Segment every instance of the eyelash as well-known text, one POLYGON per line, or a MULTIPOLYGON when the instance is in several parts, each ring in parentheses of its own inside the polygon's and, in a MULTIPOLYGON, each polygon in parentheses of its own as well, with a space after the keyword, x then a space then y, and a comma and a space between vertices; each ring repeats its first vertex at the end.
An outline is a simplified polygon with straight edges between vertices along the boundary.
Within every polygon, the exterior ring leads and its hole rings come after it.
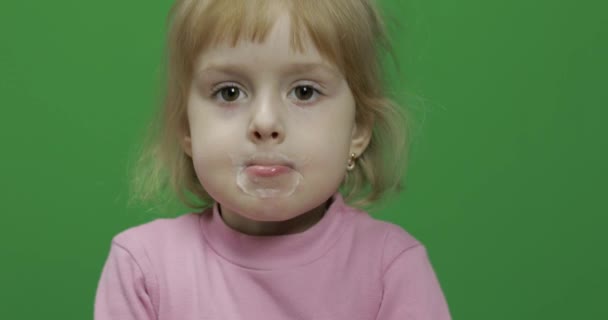
MULTIPOLYGON (((227 83, 229 84, 224 84, 220 86, 215 87, 212 89, 211 98, 218 100, 218 95, 223 90, 227 88, 235 88, 239 90, 239 97, 244 91, 237 84, 231 83, 227 83)), ((302 87, 310 87, 313 91, 313 97, 309 100, 304 101, 300 100, 305 104, 311 104, 315 102, 319 97, 324 95, 319 89, 313 85, 307 84, 305 85, 299 85, 293 88, 290 93, 297 88, 302 87), (317 95, 316 99, 314 96, 315 92, 317 95)), ((235 101, 219 101, 220 103, 225 104, 232 104, 237 102, 235 101)))

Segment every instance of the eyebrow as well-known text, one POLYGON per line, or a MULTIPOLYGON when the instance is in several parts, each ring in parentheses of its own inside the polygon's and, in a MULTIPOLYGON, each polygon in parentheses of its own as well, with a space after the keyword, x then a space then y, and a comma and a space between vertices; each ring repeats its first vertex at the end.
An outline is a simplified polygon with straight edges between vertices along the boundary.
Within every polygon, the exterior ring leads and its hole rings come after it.
MULTIPOLYGON (((305 73, 322 72, 330 74, 332 76, 336 76, 341 77, 341 73, 336 69, 321 63, 295 63, 280 67, 282 75, 296 73, 305 73)), ((209 64, 197 71, 198 75, 208 72, 219 72, 229 74, 240 74, 248 69, 247 65, 241 64, 209 64)))

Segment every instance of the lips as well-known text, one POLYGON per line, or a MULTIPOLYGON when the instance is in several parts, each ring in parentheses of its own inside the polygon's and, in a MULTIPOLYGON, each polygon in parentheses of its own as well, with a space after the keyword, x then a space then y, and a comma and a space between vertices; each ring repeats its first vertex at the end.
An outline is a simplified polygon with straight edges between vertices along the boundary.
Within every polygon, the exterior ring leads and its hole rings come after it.
POLYGON ((277 157, 255 157, 249 160, 244 163, 245 167, 256 166, 272 167, 279 166, 288 167, 286 168, 294 169, 294 166, 292 162, 283 157, 277 157))
POLYGON ((292 172, 295 167, 293 162, 285 155, 281 153, 259 153, 253 155, 244 162, 244 172, 248 174, 250 177, 259 178, 280 176, 292 172))
POLYGON ((255 164, 247 166, 245 170, 248 174, 259 177, 273 177, 285 174, 291 172, 292 169, 288 166, 284 165, 263 165, 255 164))

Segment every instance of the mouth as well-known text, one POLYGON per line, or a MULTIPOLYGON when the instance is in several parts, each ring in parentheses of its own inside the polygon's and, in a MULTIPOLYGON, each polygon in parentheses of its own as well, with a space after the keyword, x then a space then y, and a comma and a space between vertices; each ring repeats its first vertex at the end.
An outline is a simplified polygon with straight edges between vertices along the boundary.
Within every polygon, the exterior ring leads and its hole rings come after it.
POLYGON ((292 171, 290 167, 282 165, 260 165, 254 164, 256 165, 250 165, 246 167, 245 171, 250 175, 258 177, 273 177, 281 175, 286 174, 292 171))
POLYGON ((236 183, 243 193, 259 198, 271 198, 286 197, 293 194, 304 178, 299 171, 294 169, 306 163, 305 158, 289 156, 275 150, 272 152, 257 152, 241 156, 238 162, 233 163, 239 167, 236 177, 236 183))
POLYGON ((255 157, 244 162, 244 166, 247 167, 255 166, 264 167, 286 167, 290 169, 294 169, 294 165, 293 162, 287 160, 282 157, 267 158, 259 157, 255 157))
POLYGON ((285 157, 278 155, 274 155, 270 156, 255 156, 244 162, 244 170, 249 176, 260 178, 267 178, 279 176, 289 173, 294 170, 294 164, 285 157))
POLYGON ((279 161, 280 162, 274 161, 248 161, 246 162, 245 163, 245 167, 257 166, 262 167, 286 167, 290 169, 294 169, 294 167, 292 163, 279 161))

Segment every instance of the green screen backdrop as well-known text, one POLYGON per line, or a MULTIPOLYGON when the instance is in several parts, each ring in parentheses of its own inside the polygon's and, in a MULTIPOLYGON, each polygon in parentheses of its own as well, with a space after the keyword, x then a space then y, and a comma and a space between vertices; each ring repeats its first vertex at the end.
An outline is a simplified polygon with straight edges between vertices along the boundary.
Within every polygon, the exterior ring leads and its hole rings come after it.
MULTIPOLYGON (((606 251, 608 156, 608 80, 608 6, 600 1, 487 1, 473 0, 457 1, 385 0, 380 3, 387 16, 401 72, 389 71, 390 83, 401 102, 408 105, 415 117, 412 148, 405 191, 370 210, 376 217, 398 223, 425 244, 455 319, 608 319, 606 306, 608 261, 606 251)), ((91 319, 95 292, 112 237, 123 229, 155 219, 159 215, 143 206, 127 206, 128 193, 127 168, 160 96, 158 91, 165 21, 171 1, 0 1, 0 67, 1 207, 0 319, 91 319)), ((176 204, 167 217, 189 211, 176 204)))

